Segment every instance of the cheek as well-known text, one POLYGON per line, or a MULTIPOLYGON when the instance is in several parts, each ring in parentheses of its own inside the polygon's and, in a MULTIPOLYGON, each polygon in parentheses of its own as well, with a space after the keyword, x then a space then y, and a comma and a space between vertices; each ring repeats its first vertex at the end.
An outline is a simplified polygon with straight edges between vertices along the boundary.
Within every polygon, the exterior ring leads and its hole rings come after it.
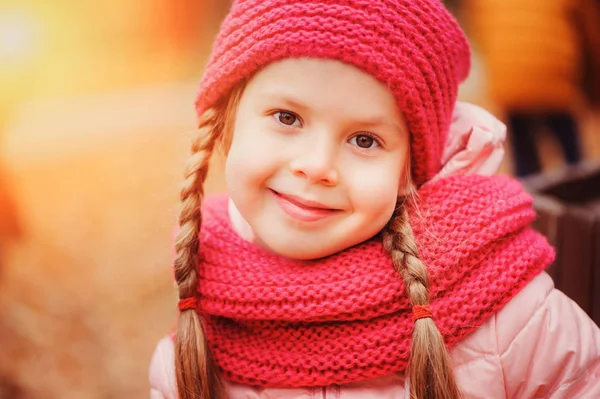
POLYGON ((241 189, 246 190, 257 180, 260 173, 260 165, 256 162, 254 153, 251 148, 247 148, 241 140, 234 138, 232 145, 226 159, 225 166, 225 175, 227 187, 229 192, 236 192, 241 189))
POLYGON ((360 184, 356 185, 353 190, 353 202, 362 209, 369 209, 373 212, 380 212, 394 208, 397 199, 398 189, 398 182, 392 182, 388 179, 382 178, 372 178, 360 184))
POLYGON ((228 190, 232 195, 241 190, 246 191, 250 191, 262 185, 277 169, 277 161, 273 155, 278 153, 269 147, 269 143, 261 133, 260 129, 256 130, 250 126, 235 132, 225 165, 225 176, 228 190))
POLYGON ((249 152, 245 151, 240 142, 234 139, 225 163, 225 180, 228 194, 231 199, 245 220, 249 220, 260 206, 260 200, 258 188, 261 182, 261 178, 260 169, 257 169, 252 157, 249 152))
POLYGON ((360 212, 379 221, 384 218, 386 224, 393 212, 397 201, 399 185, 402 179, 401 166, 397 167, 397 163, 393 163, 374 168, 363 168, 355 171, 349 178, 353 179, 350 186, 352 202, 356 212, 360 212))

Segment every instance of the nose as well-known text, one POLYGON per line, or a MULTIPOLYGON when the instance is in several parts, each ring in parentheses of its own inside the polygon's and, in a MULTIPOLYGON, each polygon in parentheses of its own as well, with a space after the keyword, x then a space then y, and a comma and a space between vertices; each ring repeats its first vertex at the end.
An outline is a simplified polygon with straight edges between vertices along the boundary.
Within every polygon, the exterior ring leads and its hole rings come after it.
POLYGON ((336 159, 337 155, 333 143, 324 143, 322 139, 321 142, 316 142, 312 145, 305 146, 299 154, 290 162, 290 166, 292 173, 296 176, 308 179, 311 182, 321 184, 328 186, 334 186, 338 184, 339 180, 339 176, 336 165, 336 159))

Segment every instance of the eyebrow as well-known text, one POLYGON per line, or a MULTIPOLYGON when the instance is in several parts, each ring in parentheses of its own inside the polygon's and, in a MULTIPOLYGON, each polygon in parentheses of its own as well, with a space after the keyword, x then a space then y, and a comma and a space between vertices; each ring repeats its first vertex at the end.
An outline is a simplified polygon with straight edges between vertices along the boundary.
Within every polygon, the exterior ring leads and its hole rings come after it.
POLYGON ((382 126, 386 126, 391 128, 401 133, 405 133, 406 129, 397 124, 396 122, 388 121, 384 118, 380 117, 364 120, 357 120, 357 123, 363 126, 373 127, 382 126))
MULTIPOLYGON (((354 122, 359 125, 371 128, 382 126, 386 126, 404 134, 407 130, 395 122, 390 121, 386 118, 382 116, 373 117, 362 119, 355 119, 354 122)), ((298 109, 303 111, 310 110, 311 107, 299 101, 292 96, 285 94, 271 92, 267 92, 263 94, 268 100, 281 103, 294 109, 298 109)))
POLYGON ((295 99, 291 96, 283 94, 270 92, 264 93, 264 97, 268 99, 269 101, 273 101, 278 103, 282 103, 292 108, 304 110, 309 110, 310 106, 306 105, 300 101, 295 99))

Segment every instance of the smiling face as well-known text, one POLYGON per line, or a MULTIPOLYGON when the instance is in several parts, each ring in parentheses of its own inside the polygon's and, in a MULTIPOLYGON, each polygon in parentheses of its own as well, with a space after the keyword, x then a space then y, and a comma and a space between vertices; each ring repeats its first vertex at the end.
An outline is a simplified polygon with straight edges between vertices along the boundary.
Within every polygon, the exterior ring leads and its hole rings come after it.
POLYGON ((242 236, 282 256, 298 259, 315 259, 333 254, 371 238, 383 228, 392 216, 398 196, 409 191, 409 132, 392 93, 376 79, 352 66, 333 60, 307 59, 287 59, 269 65, 254 76, 248 83, 240 100, 233 127, 233 138, 226 162, 226 180, 230 199, 230 216, 234 226, 242 236))

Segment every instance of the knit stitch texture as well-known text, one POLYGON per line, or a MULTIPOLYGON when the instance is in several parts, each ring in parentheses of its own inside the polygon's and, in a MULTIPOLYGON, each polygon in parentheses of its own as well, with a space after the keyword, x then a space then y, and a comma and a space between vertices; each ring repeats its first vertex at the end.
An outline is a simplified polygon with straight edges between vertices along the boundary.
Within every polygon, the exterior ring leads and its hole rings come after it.
POLYGON ((459 84, 467 77, 470 67, 470 51, 467 39, 455 20, 439 0, 237 0, 223 23, 201 83, 195 106, 199 115, 212 106, 243 79, 250 77, 261 68, 272 62, 287 58, 312 57, 338 60, 354 66, 377 78, 391 90, 408 123, 412 142, 412 171, 415 182, 420 185, 439 172, 442 149, 448 132, 459 84))
MULTIPOLYGON (((411 308, 402 283, 378 237, 326 258, 312 261, 290 260, 268 252, 240 238, 231 227, 227 212, 227 196, 208 199, 203 212, 198 310, 206 322, 208 339, 218 365, 228 380, 251 385, 289 387, 340 384, 388 375, 405 369, 409 358, 413 321, 411 308)), ((506 177, 486 177, 473 175, 445 178, 425 185, 419 190, 420 204, 411 210, 411 222, 422 260, 428 269, 431 282, 431 311, 447 345, 451 347, 497 312, 526 284, 553 260, 554 252, 544 238, 527 226, 534 218, 531 198, 516 181, 506 177)))

